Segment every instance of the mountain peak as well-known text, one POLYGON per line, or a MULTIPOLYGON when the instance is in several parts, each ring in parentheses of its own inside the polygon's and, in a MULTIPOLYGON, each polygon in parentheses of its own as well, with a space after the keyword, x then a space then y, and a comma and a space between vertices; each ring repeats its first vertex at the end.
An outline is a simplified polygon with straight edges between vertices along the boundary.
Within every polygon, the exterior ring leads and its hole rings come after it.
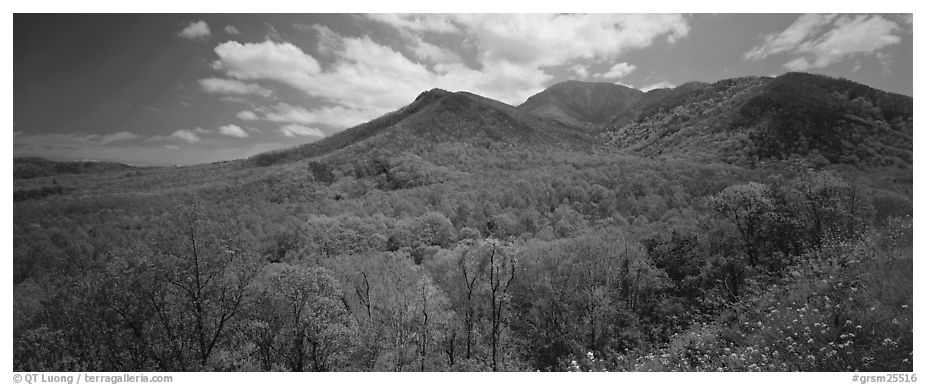
POLYGON ((583 80, 569 79, 552 85, 548 89, 566 88, 585 87, 605 87, 614 88, 635 89, 621 84, 610 82, 585 81, 583 80))
POLYGON ((642 96, 643 92, 629 87, 607 82, 589 82, 574 80, 569 80, 556 84, 537 94, 532 96, 518 108, 536 115, 555 119, 565 123, 577 126, 584 126, 588 124, 599 124, 607 122, 613 117, 627 110, 642 96))
POLYGON ((433 89, 425 91, 420 94, 416 97, 415 102, 423 99, 428 100, 435 100, 443 97, 452 93, 446 90, 438 88, 433 88, 433 89))

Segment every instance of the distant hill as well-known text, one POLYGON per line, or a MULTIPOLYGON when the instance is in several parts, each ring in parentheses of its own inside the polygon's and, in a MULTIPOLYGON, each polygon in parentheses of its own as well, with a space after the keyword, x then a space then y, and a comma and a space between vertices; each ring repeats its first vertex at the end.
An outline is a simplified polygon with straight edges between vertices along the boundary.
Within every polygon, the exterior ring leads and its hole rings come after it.
POLYGON ((912 98, 882 91, 843 79, 803 73, 789 73, 776 77, 748 77, 722 80, 709 85, 700 84, 661 92, 650 100, 643 99, 630 110, 614 120, 602 138, 610 147, 626 149, 647 155, 670 154, 742 164, 752 164, 757 161, 804 158, 816 164, 841 163, 864 167, 892 166, 905 167, 912 165, 912 98))
POLYGON ((59 162, 37 157, 18 157, 13 159, 13 175, 14 179, 24 179, 65 174, 96 173, 114 171, 120 171, 134 169, 135 167, 125 164, 112 162, 90 161, 73 161, 59 162))
POLYGON ((540 116, 555 119, 568 124, 577 126, 594 125, 610 122, 613 118, 628 111, 646 95, 642 91, 613 83, 570 81, 566 81, 554 85, 528 99, 518 109, 540 116))
POLYGON ((336 151, 364 152, 373 150, 399 153, 415 145, 429 145, 448 142, 466 143, 482 146, 557 146, 590 148, 593 137, 582 130, 560 121, 532 114, 498 101, 466 92, 451 92, 439 89, 422 92, 410 105, 366 123, 351 128, 320 141, 288 149, 256 155, 248 160, 254 164, 261 166, 326 155, 336 151))
POLYGON ((882 91, 846 80, 803 73, 789 73, 776 77, 745 77, 721 80, 714 83, 690 82, 677 87, 644 92, 616 84, 569 81, 557 84, 531 97, 517 108, 498 101, 465 92, 453 92, 437 89, 424 92, 407 106, 366 123, 351 128, 318 142, 254 156, 248 162, 261 166, 339 153, 354 154, 382 151, 396 154, 416 146, 444 143, 466 143, 478 146, 550 146, 570 150, 627 151, 648 156, 668 155, 710 162, 719 161, 754 167, 759 162, 799 158, 818 166, 835 163, 864 167, 894 166, 904 168, 912 166, 912 98, 882 91))

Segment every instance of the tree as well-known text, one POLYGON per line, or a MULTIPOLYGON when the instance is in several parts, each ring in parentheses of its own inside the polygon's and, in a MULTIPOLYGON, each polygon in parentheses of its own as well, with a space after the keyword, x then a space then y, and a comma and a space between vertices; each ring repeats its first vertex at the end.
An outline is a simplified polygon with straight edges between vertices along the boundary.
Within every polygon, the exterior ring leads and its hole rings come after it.
POLYGON ((336 178, 329 165, 325 163, 318 162, 312 161, 308 165, 314 179, 319 182, 326 184, 330 184, 334 182, 336 178))
POLYGON ((709 201, 714 210, 734 224, 740 237, 750 265, 756 266, 759 256, 759 246, 766 215, 772 211, 772 202, 768 196, 768 187, 762 184, 751 182, 744 184, 729 186, 713 197, 709 201))
POLYGON ((183 370, 191 369, 190 364, 197 368, 206 368, 210 357, 226 332, 230 322, 238 316, 249 293, 249 288, 256 274, 256 255, 245 249, 243 245, 228 235, 213 221, 206 217, 200 201, 192 199, 163 218, 152 248, 155 252, 157 282, 164 285, 163 297, 152 299, 160 325, 164 330, 183 370))
POLYGON ((814 244, 819 244, 824 237, 839 234, 853 234, 860 230, 865 218, 871 214, 872 208, 870 193, 856 183, 848 184, 840 177, 831 171, 811 171, 801 175, 793 181, 793 188, 796 193, 803 217, 809 224, 809 229, 814 244))
POLYGON ((507 305, 509 299, 507 294, 512 282, 515 278, 516 266, 516 261, 512 255, 499 249, 497 241, 491 243, 491 249, 488 256, 489 283, 491 296, 491 343, 492 355, 491 363, 493 371, 498 371, 498 353, 501 334, 501 327, 504 317, 503 312, 507 305))
POLYGON ((284 266, 278 274, 272 278, 271 291, 265 293, 274 305, 272 311, 278 315, 272 318, 279 320, 279 324, 273 325, 283 339, 277 348, 286 367, 293 371, 303 371, 307 369, 314 371, 327 371, 333 369, 332 362, 344 357, 350 348, 355 325, 341 300, 341 292, 338 283, 328 269, 318 267, 284 266))

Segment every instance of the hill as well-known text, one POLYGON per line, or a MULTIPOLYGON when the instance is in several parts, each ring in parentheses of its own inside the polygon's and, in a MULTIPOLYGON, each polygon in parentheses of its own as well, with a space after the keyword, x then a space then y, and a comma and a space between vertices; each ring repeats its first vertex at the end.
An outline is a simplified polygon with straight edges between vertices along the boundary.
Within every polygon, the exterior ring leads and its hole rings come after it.
POLYGON ((528 98, 518 109, 540 116, 555 119, 568 124, 578 126, 595 125, 609 122, 616 116, 628 111, 645 95, 643 91, 612 83, 595 82, 597 83, 570 80, 556 84, 541 92, 528 98))
POLYGON ((414 145, 432 145, 436 143, 465 143, 481 146, 529 146, 588 147, 592 140, 591 136, 574 127, 559 121, 531 114, 501 102, 466 92, 449 92, 438 88, 422 93, 410 104, 398 110, 366 123, 348 129, 318 142, 289 149, 256 155, 248 160, 253 164, 262 166, 321 156, 342 150, 354 153, 373 149, 396 153, 407 150, 414 145))
POLYGON ((14 179, 24 179, 65 174, 97 173, 113 171, 123 171, 136 168, 126 164, 112 162, 92 161, 73 161, 59 162, 37 157, 19 157, 13 159, 13 173, 14 179))
POLYGON ((671 89, 658 89, 644 92, 616 84, 569 81, 556 84, 532 97, 517 107, 467 92, 451 92, 439 89, 423 92, 410 104, 384 116, 346 130, 318 142, 254 156, 248 163, 262 166, 324 156, 346 157, 384 151, 391 157, 415 146, 455 143, 486 147, 536 147, 586 151, 595 142, 599 151, 628 151, 647 156, 668 155, 706 162, 719 161, 752 167, 762 162, 796 159, 818 166, 837 163, 858 167, 909 167, 912 163, 912 97, 888 93, 846 80, 802 73, 789 73, 776 77, 746 77, 721 80, 714 83, 690 82, 671 89))
POLYGON ((878 90, 847 80, 802 73, 788 73, 775 78, 763 77, 750 77, 722 80, 706 86, 697 86, 667 91, 645 103, 640 103, 627 113, 614 120, 602 138, 612 148, 625 149, 646 155, 668 154, 706 160, 719 160, 744 165, 754 165, 756 161, 773 161, 794 158, 806 159, 817 165, 839 163, 862 167, 896 166, 909 167, 912 163, 912 98, 878 90))

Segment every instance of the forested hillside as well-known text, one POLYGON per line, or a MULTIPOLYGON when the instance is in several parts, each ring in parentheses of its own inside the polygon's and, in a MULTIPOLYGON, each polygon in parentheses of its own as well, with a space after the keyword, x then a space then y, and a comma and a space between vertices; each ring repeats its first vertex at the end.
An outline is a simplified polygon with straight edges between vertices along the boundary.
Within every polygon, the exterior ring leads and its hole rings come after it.
POLYGON ((400 110, 317 143, 239 161, 180 168, 149 168, 13 179, 22 189, 61 188, 62 192, 13 201, 14 371, 536 371, 912 371, 912 100, 841 81, 791 73, 777 78, 742 78, 647 92, 600 123, 549 117, 470 94, 431 90, 400 110), (588 127, 604 130, 597 138, 588 127))

